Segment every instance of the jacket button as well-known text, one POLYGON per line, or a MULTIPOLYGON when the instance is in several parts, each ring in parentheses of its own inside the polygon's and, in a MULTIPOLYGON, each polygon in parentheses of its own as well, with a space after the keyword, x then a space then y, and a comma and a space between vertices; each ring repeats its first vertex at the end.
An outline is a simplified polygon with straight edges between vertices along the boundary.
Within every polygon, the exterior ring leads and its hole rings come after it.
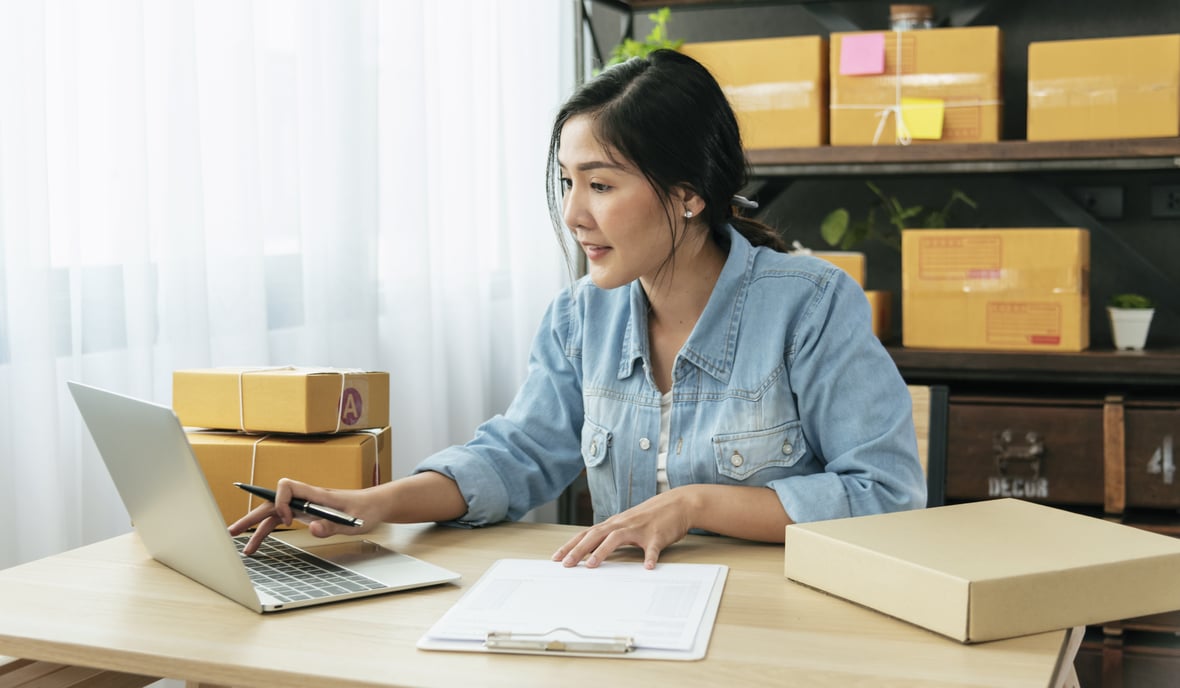
POLYGON ((639 440, 639 445, 641 449, 645 451, 650 449, 651 443, 648 438, 644 437, 639 440))
POLYGON ((788 455, 792 453, 793 448, 789 441, 783 443, 782 448, 782 454, 788 455))
POLYGON ((731 457, 730 462, 735 467, 739 467, 743 465, 744 459, 741 454, 735 451, 731 457))
POLYGON ((597 449, 598 445, 596 440, 592 440, 589 449, 591 456, 597 456, 597 449))

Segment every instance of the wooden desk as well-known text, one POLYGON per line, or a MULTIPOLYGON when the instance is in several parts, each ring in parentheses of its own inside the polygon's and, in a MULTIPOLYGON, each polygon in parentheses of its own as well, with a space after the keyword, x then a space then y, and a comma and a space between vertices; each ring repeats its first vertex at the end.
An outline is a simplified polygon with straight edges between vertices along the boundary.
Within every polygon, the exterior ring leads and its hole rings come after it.
MULTIPOLYGON (((556 525, 506 524, 474 531, 432 526, 386 526, 368 537, 463 574, 461 583, 269 615, 256 614, 151 560, 133 533, 0 571, 0 654, 221 685, 306 687, 339 686, 545 686, 598 684, 615 687, 752 685, 865 686, 1049 686, 1066 634, 1062 631, 968 647, 784 579, 782 547, 694 535, 663 553, 660 561, 725 563, 731 568, 706 660, 698 662, 571 658, 420 651, 414 643, 496 559, 508 557, 548 557, 576 529, 556 525)), ((311 538, 305 531, 284 536, 296 540, 311 538)), ((639 561, 637 550, 624 555, 639 561)))

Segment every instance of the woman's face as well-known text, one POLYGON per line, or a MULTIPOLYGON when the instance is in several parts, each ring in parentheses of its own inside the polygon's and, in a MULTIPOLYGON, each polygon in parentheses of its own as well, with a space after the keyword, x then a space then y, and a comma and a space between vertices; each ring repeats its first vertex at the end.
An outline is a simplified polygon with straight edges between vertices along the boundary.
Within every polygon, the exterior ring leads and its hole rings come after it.
MULTIPOLYGON (((595 136, 593 120, 589 116, 579 115, 569 119, 563 127, 557 154, 563 191, 563 220, 587 256, 590 278, 600 288, 611 289, 641 278, 650 285, 672 250, 673 237, 669 230, 668 213, 652 186, 633 164, 603 147, 595 136)), ((683 209, 672 208, 672 217, 679 217, 683 209)))

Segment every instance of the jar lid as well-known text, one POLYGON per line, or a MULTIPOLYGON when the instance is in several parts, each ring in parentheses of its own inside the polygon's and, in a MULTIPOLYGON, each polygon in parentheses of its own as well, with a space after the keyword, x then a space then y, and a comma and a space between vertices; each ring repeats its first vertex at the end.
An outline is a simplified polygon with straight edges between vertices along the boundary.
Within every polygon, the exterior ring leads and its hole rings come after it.
POLYGON ((927 20, 933 19, 933 5, 923 4, 892 4, 890 7, 890 16, 891 20, 902 18, 913 18, 927 20))

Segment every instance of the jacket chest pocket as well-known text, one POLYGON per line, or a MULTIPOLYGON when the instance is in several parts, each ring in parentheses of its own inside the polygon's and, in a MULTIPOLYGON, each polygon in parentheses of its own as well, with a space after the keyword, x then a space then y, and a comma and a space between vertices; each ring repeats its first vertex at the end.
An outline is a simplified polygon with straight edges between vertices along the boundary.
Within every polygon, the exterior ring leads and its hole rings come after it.
MULTIPOLYGON (((767 430, 719 435, 713 438, 716 469, 721 476, 735 481, 746 482, 761 471, 772 468, 791 468, 805 457, 807 450, 800 421, 793 421, 767 430)), ((774 479, 781 475, 758 476, 759 484, 774 479)))
POLYGON ((594 523, 599 523, 607 517, 619 511, 618 492, 615 482, 612 464, 610 460, 612 435, 607 429, 589 420, 584 420, 581 441, 581 452, 586 468, 586 474, 594 515, 594 523))
POLYGON ((583 426, 581 442, 581 451, 586 468, 594 468, 604 463, 608 459, 611 439, 611 433, 603 427, 586 419, 583 426))

